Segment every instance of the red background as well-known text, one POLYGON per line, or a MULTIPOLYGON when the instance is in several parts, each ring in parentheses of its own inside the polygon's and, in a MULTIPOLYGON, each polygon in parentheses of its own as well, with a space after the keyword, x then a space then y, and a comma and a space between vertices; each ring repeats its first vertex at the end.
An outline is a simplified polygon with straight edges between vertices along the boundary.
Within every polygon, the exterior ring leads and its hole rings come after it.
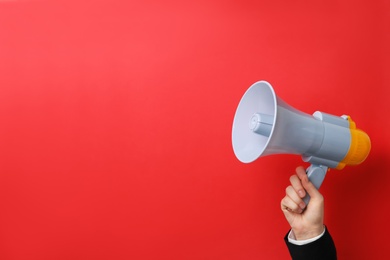
POLYGON ((289 228, 279 207, 288 179, 298 165, 304 165, 299 156, 283 155, 265 157, 250 164, 242 164, 234 156, 231 145, 231 128, 235 110, 243 93, 255 81, 268 80, 279 96, 291 105, 309 114, 317 110, 337 115, 348 114, 371 136, 372 150, 367 160, 360 166, 330 171, 321 189, 326 203, 325 220, 334 238, 340 259, 381 259, 388 254, 389 220, 389 135, 390 5, 388 1, 246 1, 92 1, 0 1, 0 259, 289 259, 283 238, 289 228))

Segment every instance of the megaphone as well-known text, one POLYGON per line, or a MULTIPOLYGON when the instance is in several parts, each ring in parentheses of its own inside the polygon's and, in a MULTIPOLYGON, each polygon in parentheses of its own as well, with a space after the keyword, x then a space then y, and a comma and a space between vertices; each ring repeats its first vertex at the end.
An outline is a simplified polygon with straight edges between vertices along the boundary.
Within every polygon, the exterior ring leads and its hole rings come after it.
MULTIPOLYGON (((336 116, 318 111, 311 115, 307 114, 292 107, 277 96, 271 84, 266 81, 258 81, 247 90, 241 99, 235 113, 232 130, 232 144, 235 155, 242 163, 250 163, 263 156, 278 154, 294 154, 301 155, 303 161, 311 164, 306 170, 309 180, 319 189, 329 168, 342 169, 347 165, 356 165, 362 163, 369 154, 371 147, 370 137, 363 131, 357 128, 354 121, 348 115, 336 116)), ((307 204, 310 199, 308 195, 303 199, 307 204)))

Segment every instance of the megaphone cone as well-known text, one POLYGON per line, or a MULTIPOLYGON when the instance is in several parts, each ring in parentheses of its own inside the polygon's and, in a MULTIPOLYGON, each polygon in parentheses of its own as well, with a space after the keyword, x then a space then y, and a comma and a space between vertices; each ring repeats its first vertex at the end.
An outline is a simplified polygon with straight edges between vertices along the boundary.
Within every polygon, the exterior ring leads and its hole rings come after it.
POLYGON ((309 153, 317 148, 321 145, 321 134, 323 130, 320 122, 312 116, 297 110, 287 104, 276 95, 271 85, 265 81, 259 81, 250 87, 243 96, 237 108, 233 123, 232 136, 233 149, 238 159, 245 163, 251 162, 262 156, 274 154, 304 154, 309 153))

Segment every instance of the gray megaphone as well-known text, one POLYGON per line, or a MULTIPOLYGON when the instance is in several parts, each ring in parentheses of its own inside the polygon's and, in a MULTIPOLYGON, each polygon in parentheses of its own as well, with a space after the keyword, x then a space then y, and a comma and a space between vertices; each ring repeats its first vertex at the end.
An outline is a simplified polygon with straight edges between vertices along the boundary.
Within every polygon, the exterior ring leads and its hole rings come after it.
MULTIPOLYGON (((265 81, 259 81, 252 85, 244 94, 237 108, 233 122, 232 135, 232 144, 235 155, 242 163, 249 163, 263 156, 277 154, 297 154, 302 156, 302 160, 311 164, 306 170, 309 180, 319 189, 329 168, 342 169, 347 165, 357 165, 364 161, 370 152, 371 144, 369 136, 363 131, 356 129, 356 125, 349 116, 336 116, 317 111, 312 116, 290 106, 278 97, 269 83, 265 81)), ((307 204, 311 198, 307 196, 303 199, 307 204)))

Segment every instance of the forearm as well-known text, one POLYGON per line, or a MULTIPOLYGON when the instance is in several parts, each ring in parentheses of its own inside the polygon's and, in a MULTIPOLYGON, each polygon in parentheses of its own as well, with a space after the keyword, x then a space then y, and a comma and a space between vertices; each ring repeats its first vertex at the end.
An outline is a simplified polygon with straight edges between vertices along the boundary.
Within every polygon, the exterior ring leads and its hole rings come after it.
POLYGON ((325 227, 324 233, 319 237, 315 240, 306 244, 302 245, 297 245, 293 243, 289 242, 288 236, 290 232, 285 236, 285 241, 291 256, 293 260, 306 260, 313 259, 320 260, 324 259, 329 260, 336 260, 337 256, 336 249, 332 238, 330 234, 325 227))

